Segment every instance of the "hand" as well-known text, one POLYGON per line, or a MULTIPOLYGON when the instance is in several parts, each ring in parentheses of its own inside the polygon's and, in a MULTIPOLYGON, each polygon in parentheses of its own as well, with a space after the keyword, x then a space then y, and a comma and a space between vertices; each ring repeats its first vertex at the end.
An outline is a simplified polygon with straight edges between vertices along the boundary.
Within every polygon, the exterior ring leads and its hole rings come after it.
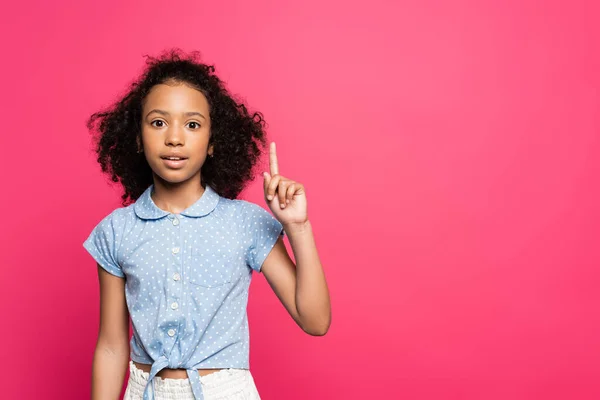
POLYGON ((263 173, 264 181, 264 195, 266 201, 274 215, 282 225, 287 226, 303 224, 308 221, 307 212, 307 201, 303 184, 286 178, 279 174, 278 162, 276 152, 276 146, 274 142, 271 142, 269 163, 270 167, 270 174, 266 172, 263 173))

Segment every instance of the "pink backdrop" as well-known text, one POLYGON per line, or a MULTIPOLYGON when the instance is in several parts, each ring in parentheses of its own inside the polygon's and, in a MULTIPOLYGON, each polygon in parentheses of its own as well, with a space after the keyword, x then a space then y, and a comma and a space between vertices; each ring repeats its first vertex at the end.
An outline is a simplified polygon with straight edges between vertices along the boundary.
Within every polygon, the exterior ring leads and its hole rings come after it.
MULTIPOLYGON (((599 228, 600 224, 599 9, 594 1, 319 1, 289 2, 205 1, 83 2, 37 1, 6 4, 0 18, 2 65, 2 208, 0 270, 2 313, 2 399, 81 399, 89 397, 91 363, 98 325, 98 289, 95 264, 80 245, 97 222, 119 204, 118 191, 108 186, 91 152, 85 121, 89 114, 112 101, 142 69, 142 55, 173 46, 201 50, 233 90, 266 115, 271 138, 278 143, 281 173, 306 184, 310 214, 332 294, 333 323, 327 336, 314 338, 300 332, 260 275, 252 283, 249 311, 251 330, 251 367, 263 399, 600 399, 599 228)), ((243 196, 264 206, 259 178, 243 196)))

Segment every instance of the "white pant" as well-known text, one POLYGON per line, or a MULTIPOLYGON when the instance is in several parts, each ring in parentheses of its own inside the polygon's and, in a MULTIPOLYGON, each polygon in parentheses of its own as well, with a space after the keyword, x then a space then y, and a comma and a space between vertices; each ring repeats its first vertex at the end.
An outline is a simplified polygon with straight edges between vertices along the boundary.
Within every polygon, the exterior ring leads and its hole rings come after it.
MULTIPOLYGON (((260 400, 260 397, 251 374, 249 370, 243 369, 225 369, 200 377, 205 400, 260 400)), ((190 383, 188 379, 174 379, 154 377, 155 400, 194 400, 190 383)), ((123 400, 138 400, 142 398, 145 387, 148 380, 149 374, 136 367, 131 360, 129 364, 130 375, 123 400)))

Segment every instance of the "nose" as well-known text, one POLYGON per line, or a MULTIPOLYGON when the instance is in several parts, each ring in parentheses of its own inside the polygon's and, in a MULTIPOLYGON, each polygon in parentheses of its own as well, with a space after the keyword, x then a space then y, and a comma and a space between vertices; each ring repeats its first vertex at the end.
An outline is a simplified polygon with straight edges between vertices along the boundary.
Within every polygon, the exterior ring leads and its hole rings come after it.
POLYGON ((181 146, 185 144, 183 132, 175 125, 166 130, 166 134, 165 141, 165 145, 170 146, 181 146))

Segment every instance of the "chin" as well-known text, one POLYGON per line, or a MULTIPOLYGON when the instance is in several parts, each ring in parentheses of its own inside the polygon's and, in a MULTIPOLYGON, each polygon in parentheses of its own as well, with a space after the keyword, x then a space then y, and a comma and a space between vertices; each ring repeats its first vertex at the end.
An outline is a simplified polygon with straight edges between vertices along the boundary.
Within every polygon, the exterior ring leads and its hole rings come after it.
POLYGON ((191 180, 195 178, 198 174, 193 174, 185 173, 182 171, 161 171, 158 173, 154 172, 155 177, 169 184, 180 184, 191 180))

